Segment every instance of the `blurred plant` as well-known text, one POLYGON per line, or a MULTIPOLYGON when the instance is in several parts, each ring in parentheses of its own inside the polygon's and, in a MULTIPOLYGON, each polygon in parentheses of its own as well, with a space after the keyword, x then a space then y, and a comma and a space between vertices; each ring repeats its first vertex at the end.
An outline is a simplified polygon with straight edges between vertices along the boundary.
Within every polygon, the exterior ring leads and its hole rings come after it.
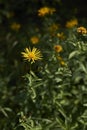
POLYGON ((71 28, 77 25, 78 25, 78 20, 77 19, 73 19, 69 21, 67 21, 65 26, 68 28, 71 28))
POLYGON ((11 18, 15 15, 14 12, 7 12, 7 13, 6 15, 9 20, 11 18))
POLYGON ((59 62, 62 66, 66 66, 67 64, 66 63, 61 56, 57 56, 57 58, 59 61, 59 62))
POLYGON ((49 29, 48 30, 53 33, 54 32, 58 30, 59 29, 59 25, 54 23, 49 27, 49 29))
POLYGON ((30 39, 30 41, 33 43, 31 44, 35 44, 39 43, 39 37, 35 36, 32 36, 30 39))
POLYGON ((81 34, 87 34, 87 29, 84 27, 78 27, 77 30, 78 33, 81 34))
POLYGON ((19 23, 15 23, 15 22, 11 24, 10 27, 12 30, 17 31, 21 28, 21 25, 19 23))
POLYGON ((62 40, 66 39, 65 38, 65 36, 63 32, 59 33, 57 33, 57 37, 62 40))
POLYGON ((43 7, 39 9, 38 12, 38 16, 41 16, 42 17, 48 14, 52 14, 51 15, 57 10, 54 8, 47 7, 43 7))
POLYGON ((59 53, 63 51, 63 49, 61 45, 55 45, 54 47, 55 51, 59 53))

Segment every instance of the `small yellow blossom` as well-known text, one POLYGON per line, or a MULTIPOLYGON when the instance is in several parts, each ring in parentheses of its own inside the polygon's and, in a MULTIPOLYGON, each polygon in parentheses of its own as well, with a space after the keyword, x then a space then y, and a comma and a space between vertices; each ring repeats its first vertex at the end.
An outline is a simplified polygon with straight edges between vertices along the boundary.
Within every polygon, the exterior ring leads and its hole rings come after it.
POLYGON ((59 53, 63 51, 63 49, 61 45, 55 45, 54 47, 55 51, 59 53))
POLYGON ((38 16, 44 16, 48 14, 53 14, 56 10, 53 8, 45 7, 43 7, 39 9, 38 12, 38 16))
POLYGON ((18 31, 21 27, 22 26, 18 23, 15 23, 15 22, 11 24, 10 28, 13 30, 18 31))
POLYGON ((37 44, 39 42, 39 38, 36 36, 34 36, 30 38, 30 40, 32 43, 33 44, 37 44))
POLYGON ((68 28, 71 28, 77 25, 78 25, 78 20, 77 19, 73 19, 69 21, 68 21, 65 26, 68 28))
POLYGON ((42 59, 42 55, 40 51, 41 50, 36 49, 38 48, 33 47, 31 51, 31 49, 30 46, 29 48, 25 48, 25 50, 26 51, 22 52, 21 53, 25 60, 27 60, 32 63, 36 61, 37 60, 41 60, 42 59))
POLYGON ((57 33, 57 37, 62 40, 66 39, 65 38, 65 36, 63 32, 59 33, 57 33))
POLYGON ((67 65, 61 56, 59 56, 56 58, 60 61, 59 62, 62 66, 66 66, 67 65))
POLYGON ((66 66, 66 64, 63 60, 61 62, 60 60, 60 64, 63 66, 66 66))
POLYGON ((87 31, 85 27, 78 27, 77 30, 78 33, 83 34, 87 34, 87 31))

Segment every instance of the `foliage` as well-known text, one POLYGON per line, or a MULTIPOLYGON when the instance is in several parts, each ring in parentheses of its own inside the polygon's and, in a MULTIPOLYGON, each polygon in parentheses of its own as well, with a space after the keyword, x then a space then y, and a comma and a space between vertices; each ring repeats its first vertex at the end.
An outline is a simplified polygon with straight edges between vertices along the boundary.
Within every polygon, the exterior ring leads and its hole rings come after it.
POLYGON ((3 130, 81 130, 87 130, 87 67, 87 30, 86 19, 79 19, 79 13, 77 13, 79 10, 76 1, 72 7, 68 0, 63 1, 59 0, 56 0, 48 2, 45 0, 40 1, 38 0, 29 0, 21 1, 9 0, 9 4, 6 0, 0 1, 0 6, 5 8, 0 8, 0 27, 2 31, 0 38, 1 45, 0 43, 0 94, 0 129, 3 130), (71 6, 71 12, 67 13, 68 11, 67 6, 71 6), (28 51, 23 52, 25 48, 28 51), (26 60, 23 59, 23 55, 24 57, 26 60))

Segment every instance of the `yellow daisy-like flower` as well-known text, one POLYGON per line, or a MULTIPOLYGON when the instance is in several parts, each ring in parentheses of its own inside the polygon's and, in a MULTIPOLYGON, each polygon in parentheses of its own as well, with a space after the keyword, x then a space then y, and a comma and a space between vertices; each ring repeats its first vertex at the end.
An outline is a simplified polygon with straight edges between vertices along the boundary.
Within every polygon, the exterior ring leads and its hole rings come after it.
POLYGON ((15 22, 11 24, 10 28, 13 30, 18 31, 21 27, 22 26, 18 23, 15 23, 15 22))
POLYGON ((54 47, 55 51, 59 53, 63 51, 63 49, 61 45, 55 45, 54 47))
POLYGON ((65 26, 68 28, 71 28, 77 25, 78 25, 78 20, 77 19, 73 19, 69 21, 68 21, 65 26))
POLYGON ((25 60, 27 60, 32 63, 36 61, 37 60, 41 60, 42 59, 42 55, 40 51, 41 50, 36 49, 38 48, 33 47, 32 51, 30 47, 29 48, 25 48, 25 50, 26 51, 22 52, 21 53, 25 60))
POLYGON ((36 36, 34 36, 30 38, 30 40, 32 43, 33 44, 37 44, 39 42, 39 38, 36 36))
POLYGON ((43 7, 39 9, 38 12, 38 16, 45 16, 47 14, 53 14, 56 10, 53 8, 45 7, 43 7))
POLYGON ((85 27, 78 27, 77 30, 78 33, 83 34, 87 34, 87 31, 85 27))
POLYGON ((57 33, 57 37, 62 40, 66 39, 65 38, 65 36, 63 32, 59 33, 57 33))

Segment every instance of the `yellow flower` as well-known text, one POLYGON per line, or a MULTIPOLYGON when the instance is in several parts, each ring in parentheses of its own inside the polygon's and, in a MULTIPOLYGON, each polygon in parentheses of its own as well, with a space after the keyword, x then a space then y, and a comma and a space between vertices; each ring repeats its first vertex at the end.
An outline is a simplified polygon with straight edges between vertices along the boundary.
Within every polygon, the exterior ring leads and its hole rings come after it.
POLYGON ((85 27, 78 27, 77 30, 78 33, 83 34, 87 34, 87 31, 85 27))
POLYGON ((56 10, 53 8, 45 7, 43 7, 38 10, 38 15, 41 16, 45 16, 47 14, 53 14, 56 10))
POLYGON ((22 26, 18 23, 14 23, 16 22, 12 23, 10 27, 11 27, 12 30, 18 31, 21 27, 22 26))
POLYGON ((25 50, 26 51, 22 52, 21 53, 25 60, 27 60, 32 63, 36 61, 34 60, 41 60, 42 58, 42 54, 41 53, 37 48, 33 47, 32 51, 30 47, 29 48, 25 48, 25 50))
POLYGON ((77 19, 73 19, 69 21, 68 21, 65 26, 68 28, 71 28, 77 25, 78 25, 78 20, 77 19))
POLYGON ((39 42, 39 38, 36 36, 34 36, 30 38, 30 40, 32 43, 33 44, 37 44, 39 42))
POLYGON ((57 37, 62 40, 66 39, 65 38, 65 36, 63 32, 59 33, 57 33, 57 37))
POLYGON ((64 61, 60 61, 60 63, 62 66, 66 66, 66 63, 64 61))
POLYGON ((55 51, 59 53, 63 51, 63 49, 61 45, 55 45, 54 47, 55 51))
POLYGON ((66 66, 67 65, 61 56, 59 56, 56 58, 60 61, 59 62, 62 66, 66 66))

